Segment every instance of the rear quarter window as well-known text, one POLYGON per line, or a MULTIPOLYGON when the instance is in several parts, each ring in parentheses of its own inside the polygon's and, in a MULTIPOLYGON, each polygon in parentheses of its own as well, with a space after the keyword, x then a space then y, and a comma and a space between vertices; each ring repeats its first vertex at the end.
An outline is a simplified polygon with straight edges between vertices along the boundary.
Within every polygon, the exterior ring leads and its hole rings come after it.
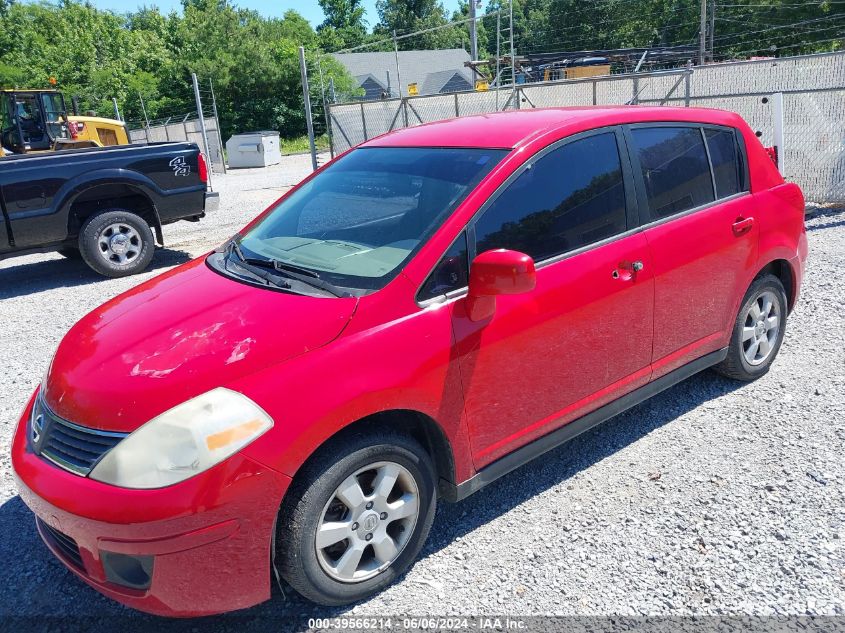
POLYGON ((744 185, 741 170, 742 163, 737 144, 735 132, 731 129, 722 129, 708 128, 704 130, 713 170, 717 197, 722 198, 736 194, 744 190, 744 185))

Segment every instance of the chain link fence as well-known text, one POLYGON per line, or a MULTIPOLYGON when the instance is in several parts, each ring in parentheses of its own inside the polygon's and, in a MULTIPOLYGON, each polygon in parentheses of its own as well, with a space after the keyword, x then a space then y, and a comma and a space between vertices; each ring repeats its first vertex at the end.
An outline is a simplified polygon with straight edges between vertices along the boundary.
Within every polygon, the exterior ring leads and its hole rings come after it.
POLYGON ((775 59, 725 63, 649 73, 619 75, 521 85, 484 92, 465 92, 329 105, 329 115, 334 153, 338 153, 376 136, 399 128, 461 116, 522 108, 625 104, 680 105, 726 109, 739 113, 760 136, 764 145, 773 145, 773 108, 769 95, 778 92, 784 93, 784 136, 783 161, 785 176, 801 186, 808 201, 820 203, 845 202, 845 51, 775 59))
MULTIPOLYGON (((129 129, 129 139, 132 144, 185 141, 195 143, 203 149, 203 140, 199 117, 195 112, 178 117, 172 117, 150 121, 148 126, 145 122, 134 122, 129 129)), ((214 173, 224 173, 224 161, 223 144, 217 119, 213 117, 204 117, 209 148, 207 158, 212 168, 214 173)))
POLYGON ((165 113, 157 112, 158 118, 152 119, 148 118, 148 110, 143 97, 139 92, 138 96, 144 119, 126 122, 130 143, 137 144, 164 142, 191 142, 196 144, 204 154, 212 173, 226 173, 225 150, 212 81, 209 77, 207 83, 201 83, 196 75, 192 74, 193 107, 186 103, 177 110, 165 113), (203 123, 205 128, 205 138, 203 134, 203 123))

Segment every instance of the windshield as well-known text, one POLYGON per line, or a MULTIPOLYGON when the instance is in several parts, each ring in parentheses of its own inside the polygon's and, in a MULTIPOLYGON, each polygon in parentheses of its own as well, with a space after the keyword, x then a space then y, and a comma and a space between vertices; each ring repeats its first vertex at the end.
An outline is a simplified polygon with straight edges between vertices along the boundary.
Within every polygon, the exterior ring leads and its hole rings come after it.
POLYGON ((481 180, 506 154, 508 150, 465 148, 384 148, 358 148, 332 164, 273 208, 265 218, 241 238, 240 245, 245 256, 290 264, 314 272, 322 279, 340 287, 367 291, 383 287, 481 180))

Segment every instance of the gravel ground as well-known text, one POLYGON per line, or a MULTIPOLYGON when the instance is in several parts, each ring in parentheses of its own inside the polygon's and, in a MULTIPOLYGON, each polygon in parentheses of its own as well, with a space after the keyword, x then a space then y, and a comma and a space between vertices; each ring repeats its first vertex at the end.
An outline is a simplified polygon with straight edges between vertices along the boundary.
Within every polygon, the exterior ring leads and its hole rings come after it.
MULTIPOLYGON (((291 594, 236 614, 189 622, 167 622, 126 609, 91 590, 55 561, 36 535, 31 514, 16 495, 7 448, 0 457, 0 628, 45 623, 114 629, 114 625, 194 631, 207 628, 247 630, 305 628, 308 618, 350 615, 541 614, 582 615, 845 614, 845 466, 841 450, 845 436, 845 289, 841 276, 845 256, 845 208, 812 211, 808 220, 811 258, 800 304, 790 319, 781 355, 768 375, 752 384, 740 385, 705 371, 515 472, 458 505, 442 504, 421 559, 400 582, 368 601, 348 610, 313 607, 291 594)), ((169 247, 158 252, 150 273, 124 280, 102 280, 77 263, 52 255, 33 256, 0 262, 0 326, 4 343, 0 380, 0 442, 7 447, 20 410, 38 381, 63 333, 86 312, 118 293, 220 243, 309 169, 307 156, 287 158, 282 167, 234 172, 214 179, 221 196, 221 210, 199 224, 184 223, 164 228, 169 247)))

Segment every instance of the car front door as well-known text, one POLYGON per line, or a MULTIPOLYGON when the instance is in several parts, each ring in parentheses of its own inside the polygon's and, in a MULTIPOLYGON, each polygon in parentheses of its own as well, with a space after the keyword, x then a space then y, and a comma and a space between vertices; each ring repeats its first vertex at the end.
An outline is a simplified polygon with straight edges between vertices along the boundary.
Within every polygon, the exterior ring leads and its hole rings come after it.
POLYGON ((743 296, 750 268, 756 265, 758 229, 753 197, 748 191, 747 171, 744 166, 744 153, 736 132, 730 128, 676 124, 632 126, 627 130, 646 236, 654 260, 655 296, 653 379, 663 375, 694 359, 723 347, 733 325, 738 297, 743 296))
POLYGON ((519 170, 468 226, 469 248, 475 254, 501 247, 529 254, 537 265, 536 287, 531 293, 497 297, 494 316, 476 323, 467 317, 464 300, 454 303, 453 318, 469 434, 476 468, 482 467, 522 445, 649 381, 652 338, 653 282, 648 247, 633 218, 634 194, 630 170, 619 157, 623 139, 618 129, 605 129, 569 138, 542 151, 519 170))

